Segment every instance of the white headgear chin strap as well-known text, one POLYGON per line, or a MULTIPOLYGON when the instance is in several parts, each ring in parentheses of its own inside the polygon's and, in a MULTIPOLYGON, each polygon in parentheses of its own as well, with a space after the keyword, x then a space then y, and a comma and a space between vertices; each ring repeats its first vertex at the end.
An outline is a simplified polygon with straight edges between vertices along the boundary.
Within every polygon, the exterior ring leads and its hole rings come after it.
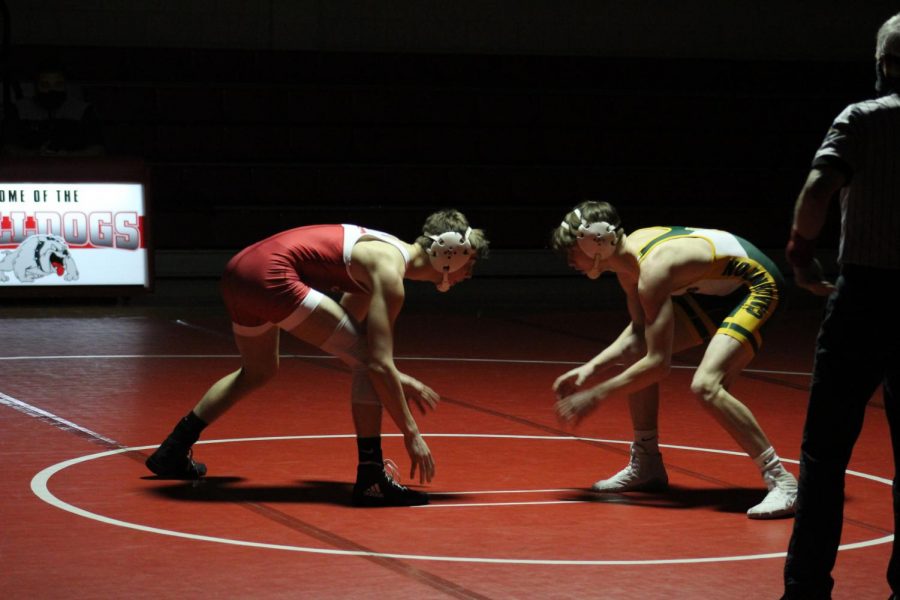
POLYGON ((427 235, 433 242, 427 252, 433 268, 443 274, 443 280, 436 288, 443 293, 450 289, 448 275, 464 267, 468 262, 472 254, 472 246, 469 237, 472 231, 469 226, 464 233, 450 231, 437 235, 427 235))

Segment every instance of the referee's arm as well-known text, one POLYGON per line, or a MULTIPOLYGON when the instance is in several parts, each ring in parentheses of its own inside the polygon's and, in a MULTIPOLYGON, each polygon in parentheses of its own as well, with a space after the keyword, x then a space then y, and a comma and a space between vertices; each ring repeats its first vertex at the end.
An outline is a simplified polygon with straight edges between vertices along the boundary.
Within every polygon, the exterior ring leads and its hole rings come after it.
POLYGON ((824 277, 820 263, 815 258, 815 240, 820 234, 826 218, 830 201, 836 192, 849 180, 842 170, 828 165, 817 165, 811 170, 795 204, 794 218, 790 237, 786 250, 786 259, 793 266, 796 284, 817 295, 826 296, 834 290, 834 285, 824 277))
POLYGON ((811 170, 795 204, 793 227, 805 240, 816 240, 820 234, 826 219, 829 203, 836 192, 845 185, 847 179, 843 171, 831 165, 822 164, 815 167, 811 170))

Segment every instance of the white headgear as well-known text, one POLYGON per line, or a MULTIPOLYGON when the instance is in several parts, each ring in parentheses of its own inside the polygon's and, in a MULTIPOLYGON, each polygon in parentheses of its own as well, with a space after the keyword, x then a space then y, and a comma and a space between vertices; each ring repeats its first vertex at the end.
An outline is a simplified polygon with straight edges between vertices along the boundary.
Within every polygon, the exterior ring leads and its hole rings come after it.
MULTIPOLYGON (((576 207, 573 212, 580 221, 576 234, 576 240, 579 247, 588 257, 597 260, 605 260, 612 256, 618 241, 617 226, 604 221, 589 223, 584 219, 580 210, 576 207)), ((565 220, 560 224, 564 229, 570 229, 569 225, 565 220)))
POLYGON ((472 231, 471 227, 468 227, 465 233, 461 233, 452 231, 443 233, 439 235, 427 235, 433 242, 427 252, 432 266, 436 270, 443 273, 443 282, 437 286, 440 291, 447 291, 449 287, 448 274, 457 271, 465 266, 472 255, 473 250, 469 237, 472 231))

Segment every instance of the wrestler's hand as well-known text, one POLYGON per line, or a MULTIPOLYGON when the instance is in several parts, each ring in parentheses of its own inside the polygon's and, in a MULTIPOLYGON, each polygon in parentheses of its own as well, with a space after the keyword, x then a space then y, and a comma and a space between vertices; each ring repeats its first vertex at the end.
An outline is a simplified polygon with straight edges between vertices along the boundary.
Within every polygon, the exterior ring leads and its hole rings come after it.
POLYGON ((567 372, 557 378, 552 387, 557 399, 561 399, 570 395, 577 391, 588 377, 592 374, 593 369, 589 368, 588 365, 583 365, 567 372))
POLYGON ((564 397, 557 401, 555 405, 556 411, 559 419, 565 423, 577 426, 581 420, 596 408, 600 400, 595 389, 588 389, 564 397))
POLYGON ((406 399, 411 399, 416 403, 420 411, 424 414, 430 409, 434 410, 441 397, 431 388, 416 379, 402 373, 400 373, 400 379, 406 399))
POLYGON ((804 267, 794 266, 795 281, 798 286, 807 290, 816 295, 823 296, 829 296, 835 289, 835 285, 825 279, 821 264, 816 258, 811 263, 804 267))
POLYGON ((435 473, 435 464, 429 448, 422 437, 419 433, 412 433, 404 436, 404 442, 411 461, 410 479, 415 479, 417 468, 419 471, 419 482, 422 483, 430 482, 433 478, 435 473))

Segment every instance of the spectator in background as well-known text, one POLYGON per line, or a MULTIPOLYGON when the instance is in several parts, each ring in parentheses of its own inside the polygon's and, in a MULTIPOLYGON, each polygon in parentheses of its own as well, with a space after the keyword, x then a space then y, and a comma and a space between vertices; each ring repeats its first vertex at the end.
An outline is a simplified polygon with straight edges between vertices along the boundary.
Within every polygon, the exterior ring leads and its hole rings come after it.
MULTIPOLYGON (((784 570, 785 598, 830 599, 834 581, 832 575, 842 531, 845 475, 854 445, 862 428, 867 404, 879 386, 883 386, 884 408, 889 424, 895 469, 900 463, 900 410, 897 393, 900 383, 900 327, 895 317, 897 299, 888 291, 890 283, 900 278, 900 68, 900 13, 883 23, 876 40, 877 98, 847 106, 836 118, 814 158, 812 168, 796 202, 791 236, 786 252, 798 285, 818 294, 830 294, 816 344, 815 361, 801 451, 799 488, 796 516, 784 570), (820 264, 814 259, 815 242, 823 227, 831 199, 839 190, 841 203, 840 270, 836 287, 824 279, 820 264)), ((895 599, 900 592, 900 542, 895 536, 887 577, 895 599)), ((895 530, 900 508, 900 488, 895 474, 893 493, 895 530)))
POLYGON ((96 156, 104 154, 101 131, 92 106, 82 98, 78 87, 69 84, 61 67, 47 65, 36 73, 33 95, 23 97, 13 103, 5 120, 4 145, 3 152, 9 156, 96 156))

